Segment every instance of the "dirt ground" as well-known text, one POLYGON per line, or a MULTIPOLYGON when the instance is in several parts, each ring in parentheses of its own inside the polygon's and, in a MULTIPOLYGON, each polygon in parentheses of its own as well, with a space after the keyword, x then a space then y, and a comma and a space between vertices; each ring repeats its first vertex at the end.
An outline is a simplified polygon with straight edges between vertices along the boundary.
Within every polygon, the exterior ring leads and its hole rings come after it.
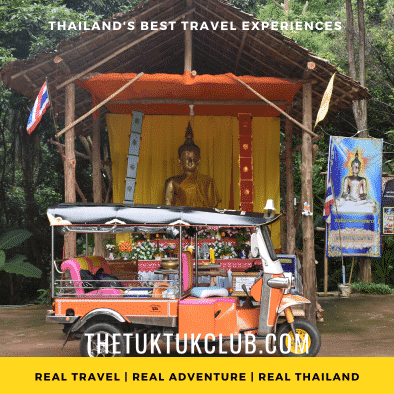
MULTIPOLYGON (((341 299, 337 297, 323 297, 318 299, 324 310, 324 323, 319 323, 318 327, 322 338, 322 345, 318 357, 329 357, 333 356, 342 357, 394 356, 394 295, 352 295, 347 299, 341 299)), ((65 337, 59 325, 45 323, 46 306, 31 306, 16 308, 4 308, 0 306, 0 357, 74 357, 79 356, 79 340, 71 341, 61 350, 65 337)))

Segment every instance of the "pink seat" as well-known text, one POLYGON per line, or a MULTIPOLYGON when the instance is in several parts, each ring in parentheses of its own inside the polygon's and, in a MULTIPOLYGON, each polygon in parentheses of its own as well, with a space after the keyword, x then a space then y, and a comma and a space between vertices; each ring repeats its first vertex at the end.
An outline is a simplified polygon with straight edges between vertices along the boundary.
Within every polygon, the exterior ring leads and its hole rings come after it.
POLYGON ((118 289, 109 288, 105 288, 85 293, 82 282, 80 271, 82 269, 88 270, 94 274, 99 268, 103 268, 105 273, 111 274, 110 269, 105 259, 99 256, 89 256, 95 258, 93 259, 86 257, 81 257, 73 259, 69 259, 63 262, 61 266, 61 269, 64 273, 67 269, 70 273, 75 291, 78 297, 84 296, 101 297, 115 297, 123 294, 122 290, 118 289), (100 265, 97 264, 98 261, 100 265))
POLYGON ((121 289, 107 288, 102 288, 104 289, 95 290, 90 292, 85 295, 85 297, 102 297, 100 296, 107 297, 114 297, 123 295, 123 291, 121 289))
POLYGON ((186 251, 182 253, 182 289, 185 293, 193 287, 193 264, 191 252, 187 251, 186 251))
POLYGON ((222 303, 237 303, 237 299, 234 297, 223 297, 201 298, 197 298, 189 296, 179 301, 179 305, 213 305, 221 302, 222 303))

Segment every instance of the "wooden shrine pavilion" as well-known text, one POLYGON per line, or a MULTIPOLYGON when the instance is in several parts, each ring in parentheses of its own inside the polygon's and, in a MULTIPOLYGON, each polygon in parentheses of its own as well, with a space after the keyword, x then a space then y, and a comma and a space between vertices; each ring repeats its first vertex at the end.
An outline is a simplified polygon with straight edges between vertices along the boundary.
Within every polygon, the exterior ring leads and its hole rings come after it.
MULTIPOLYGON (((165 179, 179 173, 176 150, 183 142, 186 127, 189 121, 194 129, 195 143, 201 147, 201 172, 215 179, 222 198, 219 208, 262 211, 267 199, 272 199, 279 211, 280 174, 279 169, 280 135, 280 119, 284 119, 286 167, 285 219, 286 223, 286 253, 294 254, 296 229, 294 224, 293 161, 292 135, 302 136, 302 203, 308 202, 313 212, 312 178, 313 156, 313 142, 319 138, 312 129, 324 92, 333 73, 337 72, 330 106, 325 122, 329 122, 340 112, 352 106, 353 101, 371 98, 367 89, 337 70, 331 63, 314 55, 277 31, 266 29, 242 30, 243 22, 258 22, 254 17, 241 11, 223 0, 149 0, 126 14, 118 14, 105 22, 111 29, 89 30, 61 42, 56 51, 41 53, 35 58, 10 62, 0 72, 2 83, 34 101, 46 78, 61 122, 66 126, 57 136, 64 139, 65 202, 75 202, 77 198, 75 172, 78 167, 74 146, 75 137, 91 135, 94 202, 103 202, 106 198, 101 185, 102 159, 100 155, 100 133, 107 125, 110 143, 113 183, 113 202, 124 202, 128 160, 129 135, 137 116, 141 116, 142 122, 139 163, 134 180, 131 202, 161 204, 165 179), (154 23, 144 30, 140 22, 174 22, 161 29, 154 23), (212 28, 190 30, 191 20, 199 26, 205 21, 212 28), (213 29, 210 21, 221 23, 221 28, 213 29)), ((302 216, 304 293, 314 306, 316 285, 313 216, 302 216)), ((75 255, 75 234, 68 234, 66 241, 66 257, 75 255)), ((279 248, 279 228, 273 231, 273 242, 279 248)), ((308 316, 314 316, 313 305, 308 316)))

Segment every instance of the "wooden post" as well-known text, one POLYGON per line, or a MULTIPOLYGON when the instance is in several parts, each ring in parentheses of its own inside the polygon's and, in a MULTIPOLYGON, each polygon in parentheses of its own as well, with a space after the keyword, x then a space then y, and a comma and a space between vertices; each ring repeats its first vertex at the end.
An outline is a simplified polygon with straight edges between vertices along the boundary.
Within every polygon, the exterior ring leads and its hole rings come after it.
MULTIPOLYGON (((184 66, 184 71, 188 71, 191 72, 192 70, 192 30, 191 32, 189 25, 185 30, 185 45, 184 66)), ((191 8, 192 4, 192 0, 187 0, 187 4, 188 8, 191 8)), ((185 19, 190 23, 191 19, 191 15, 189 14, 188 14, 185 19)))
MULTIPOLYGON (((188 71, 191 72, 192 70, 192 33, 191 31, 188 27, 185 31, 185 48, 184 67, 184 71, 188 71)), ((188 20, 190 19, 189 17, 188 20)))
MULTIPOLYGON (((65 189, 65 202, 69 202, 71 203, 76 202, 75 177, 75 165, 76 167, 74 138, 75 138, 74 128, 70 128, 65 134, 65 152, 64 167, 65 189)), ((75 83, 69 83, 65 89, 65 123, 66 127, 74 121, 75 111, 75 83)), ((64 253, 64 258, 71 258, 76 256, 76 233, 69 232, 64 235, 65 244, 64 253)))
MULTIPOLYGON (((328 224, 326 223, 325 223, 324 246, 324 293, 328 293, 328 266, 327 247, 328 224)), ((328 172, 326 172, 325 175, 325 194, 326 196, 327 188, 327 178, 328 172)))
POLYGON ((119 94, 121 92, 145 74, 142 72, 135 77, 109 96, 85 114, 83 115, 79 118, 68 125, 65 126, 60 132, 56 134, 56 137, 59 137, 68 130, 72 128, 77 124, 90 115, 96 111, 119 94))
MULTIPOLYGON (((306 309, 306 318, 315 324, 316 320, 316 272, 314 246, 314 232, 313 215, 302 215, 303 244, 303 284, 305 297, 310 300, 311 304, 307 304, 306 309)), ((305 202, 309 203, 312 213, 313 210, 312 175, 313 164, 312 159, 312 140, 311 135, 303 130, 302 137, 302 163, 301 167, 302 183, 302 205, 305 202)), ((303 84, 303 123, 306 128, 312 129, 312 84, 303 84)))
MULTIPOLYGON (((102 203, 102 179, 101 166, 100 143, 100 124, 99 109, 94 115, 93 123, 92 146, 92 164, 93 186, 93 201, 96 203, 102 203)), ((103 242, 104 238, 103 234, 95 233, 94 238, 95 242, 94 251, 94 255, 99 256, 104 256, 104 249, 103 242)))
MULTIPOLYGON (((327 293, 328 291, 328 259, 326 253, 327 255, 327 242, 325 241, 324 254, 324 293, 327 293)), ((328 228, 327 223, 325 226, 325 239, 326 240, 328 228)))
POLYGON ((286 175, 286 201, 285 199, 286 207, 286 234, 287 254, 295 254, 295 247, 296 229, 294 223, 294 194, 293 171, 292 143, 293 124, 288 118, 285 118, 285 135, 286 175))

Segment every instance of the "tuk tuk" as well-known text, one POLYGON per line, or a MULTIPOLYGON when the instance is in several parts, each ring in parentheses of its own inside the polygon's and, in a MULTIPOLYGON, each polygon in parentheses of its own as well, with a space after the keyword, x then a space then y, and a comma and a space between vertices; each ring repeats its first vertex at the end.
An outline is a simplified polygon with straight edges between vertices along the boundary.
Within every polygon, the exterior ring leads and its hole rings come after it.
POLYGON ((120 356, 141 354, 144 338, 154 334, 170 340, 184 339, 188 343, 220 341, 230 340, 240 342, 253 338, 265 341, 269 353, 276 349, 282 356, 315 356, 320 349, 321 341, 319 332, 315 325, 303 318, 294 316, 292 309, 310 302, 301 295, 292 293, 294 278, 283 270, 271 241, 269 227, 280 215, 269 217, 261 213, 227 210, 134 204, 109 204, 63 203, 48 209, 47 213, 52 231, 52 286, 53 310, 48 311, 47 322, 63 325, 67 340, 70 334, 79 339, 81 356, 120 356), (63 234, 68 232, 117 234, 126 233, 164 234, 168 237, 177 240, 179 248, 175 270, 163 271, 164 279, 149 281, 144 280, 136 274, 134 278, 113 280, 107 278, 103 287, 95 277, 91 281, 81 278, 81 270, 88 270, 93 276, 98 270, 111 274, 107 260, 102 256, 93 256, 60 260, 55 260, 55 230, 63 234), (198 285, 200 263, 197 236, 198 230, 213 226, 247 228, 251 230, 251 253, 257 257, 262 268, 256 277, 249 293, 243 284, 246 300, 229 294, 228 289, 217 286, 202 287, 198 285), (186 234, 195 238, 195 248, 193 252, 182 250, 182 241, 186 234))

